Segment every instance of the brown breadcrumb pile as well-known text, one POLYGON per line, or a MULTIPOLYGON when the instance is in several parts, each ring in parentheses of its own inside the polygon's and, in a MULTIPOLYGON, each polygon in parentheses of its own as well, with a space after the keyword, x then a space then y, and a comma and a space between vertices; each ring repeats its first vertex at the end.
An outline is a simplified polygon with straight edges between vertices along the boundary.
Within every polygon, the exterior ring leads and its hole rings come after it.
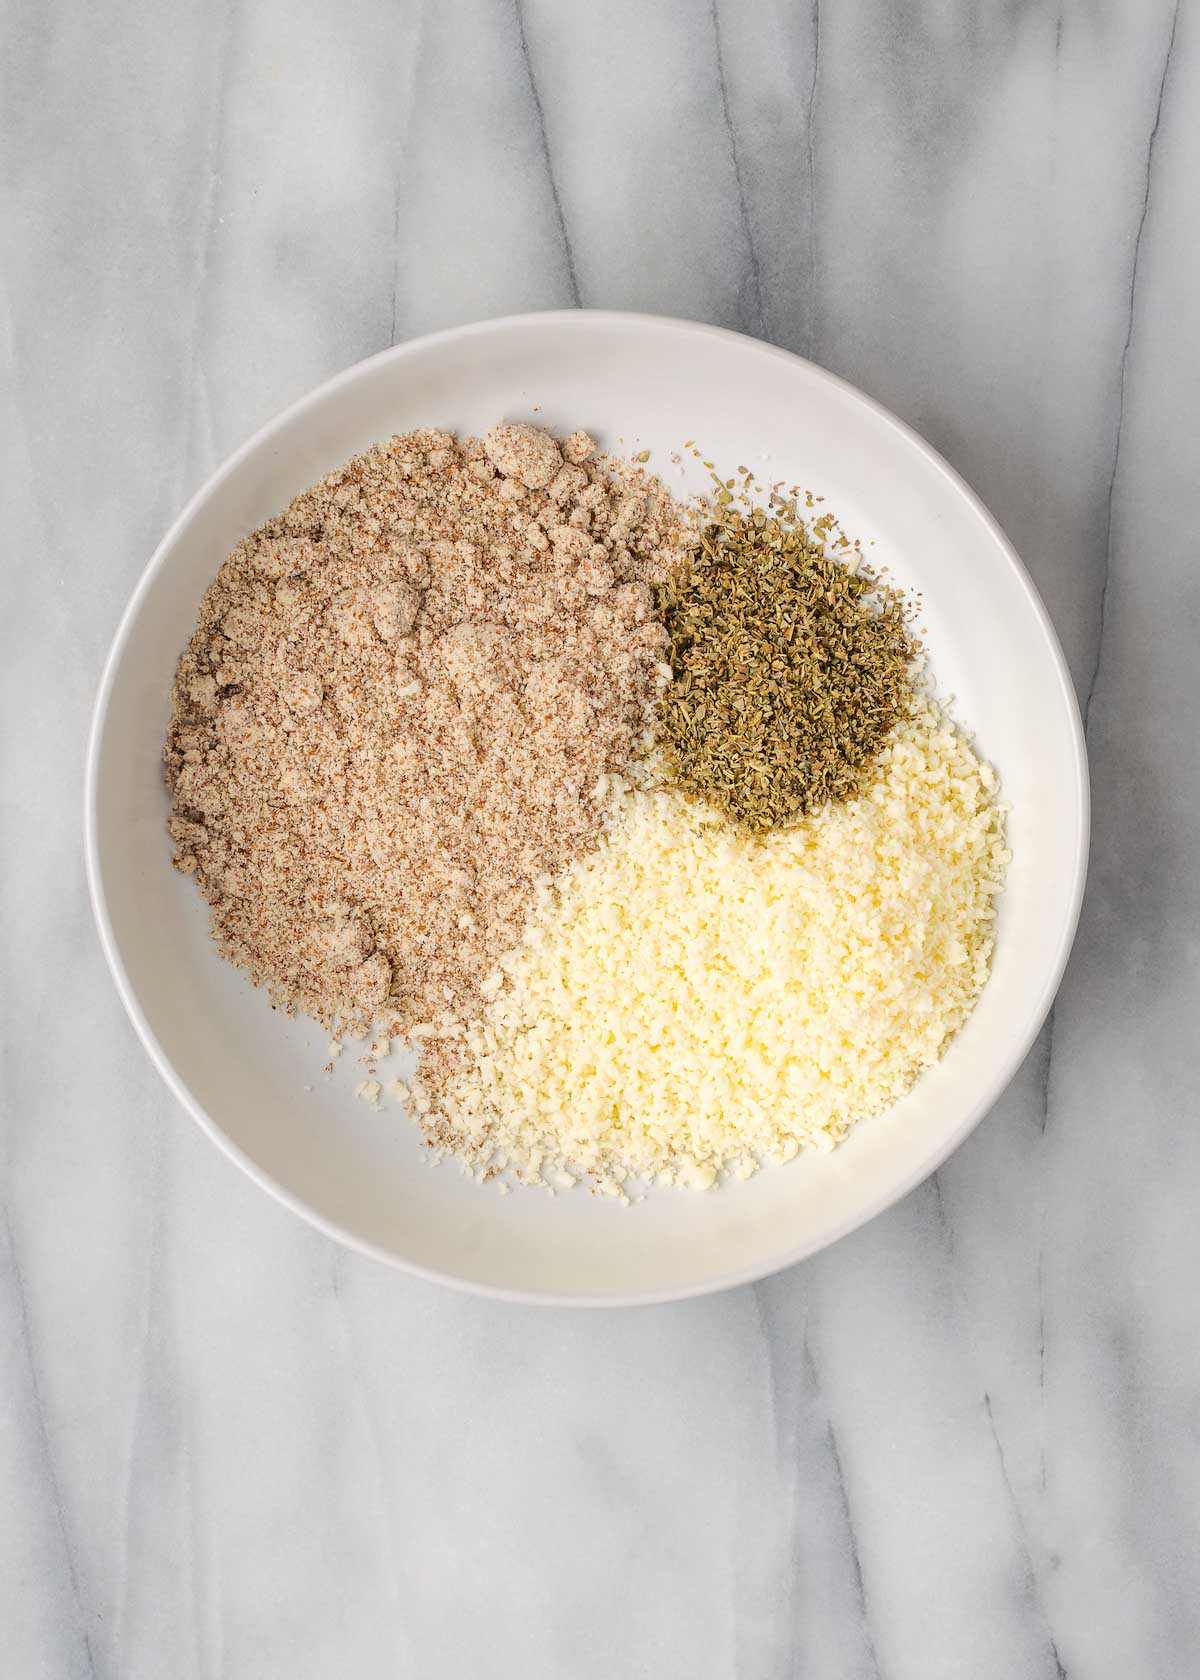
POLYGON ((478 1005, 480 983, 519 935, 537 877, 558 872, 598 835, 605 801, 604 776, 626 765, 647 727, 668 646, 650 592, 676 562, 676 512, 666 491, 643 471, 597 459, 591 438, 578 432, 564 442, 525 424, 501 424, 480 441, 429 430, 392 438, 327 477, 236 547, 203 599, 196 630, 179 663, 165 753, 176 867, 193 875, 209 903, 218 947, 283 1005, 332 1026, 386 1020, 400 1029, 478 1005))

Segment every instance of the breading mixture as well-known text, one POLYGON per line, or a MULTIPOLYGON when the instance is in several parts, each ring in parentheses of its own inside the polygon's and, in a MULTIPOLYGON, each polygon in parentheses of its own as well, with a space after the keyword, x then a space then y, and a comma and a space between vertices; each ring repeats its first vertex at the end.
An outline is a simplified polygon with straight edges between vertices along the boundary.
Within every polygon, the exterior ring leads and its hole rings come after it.
POLYGON ((988 978, 995 904, 1008 860, 994 774, 924 690, 907 600, 873 573, 826 514, 805 525, 793 496, 754 503, 752 474, 724 481, 689 529, 662 484, 636 465, 597 457, 594 441, 506 421, 478 440, 430 429, 395 438, 350 461, 237 546, 203 599, 197 628, 179 663, 165 755, 176 866, 199 883, 220 949, 284 1006, 360 1037, 377 1030, 356 1095, 374 1111, 385 1094, 403 1101, 432 1144, 479 1175, 566 1188, 582 1177, 618 1197, 651 1180, 702 1188, 811 1148, 832 1149, 856 1120, 886 1108, 941 1056, 988 978), (421 1048, 416 1084, 374 1077, 396 1034, 421 1048))

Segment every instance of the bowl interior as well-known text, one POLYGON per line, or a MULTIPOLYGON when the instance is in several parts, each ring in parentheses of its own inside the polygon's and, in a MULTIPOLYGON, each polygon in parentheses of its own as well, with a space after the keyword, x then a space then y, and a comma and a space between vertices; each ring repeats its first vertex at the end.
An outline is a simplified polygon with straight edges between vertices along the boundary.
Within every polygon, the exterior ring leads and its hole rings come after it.
POLYGON ((639 317, 575 313, 518 318, 445 334, 385 353, 330 382, 253 438, 194 499, 152 561, 118 633, 97 711, 89 773, 88 858, 102 935, 126 1004, 171 1086, 213 1136, 267 1186, 332 1233, 394 1261, 481 1289, 564 1300, 652 1299, 687 1294, 763 1274, 846 1233, 925 1176, 973 1126, 1015 1070, 1052 1000, 1075 926, 1086 852, 1087 785, 1075 702, 1056 641, 1027 578, 989 516, 939 458, 890 415, 828 374, 783 353, 716 329, 639 317), (171 869, 160 755, 175 659, 191 631, 200 595, 237 539, 334 466, 381 437, 427 424, 478 432, 502 416, 591 431, 609 448, 652 449, 652 463, 677 490, 701 486, 708 475, 682 444, 694 438, 711 461, 812 490, 902 583, 924 593, 923 622, 938 687, 1001 773, 1014 857, 1002 902, 994 973, 972 1017, 944 1060, 890 1113, 859 1125, 836 1153, 800 1159, 709 1195, 659 1190, 629 1209, 602 1198, 531 1191, 504 1196, 462 1177, 451 1163, 432 1169, 414 1130, 394 1106, 376 1114, 351 1095, 363 1071, 350 1044, 331 1076, 324 1075, 326 1035, 280 1015, 212 950, 199 894, 171 869))

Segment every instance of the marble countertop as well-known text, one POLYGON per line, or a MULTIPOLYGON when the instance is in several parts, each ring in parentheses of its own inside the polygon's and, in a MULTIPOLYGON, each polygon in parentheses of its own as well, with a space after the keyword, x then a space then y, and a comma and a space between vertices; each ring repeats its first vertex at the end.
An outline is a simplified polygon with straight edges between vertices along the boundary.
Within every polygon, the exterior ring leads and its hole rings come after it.
POLYGON ((123 0, 111 7, 6 0, 0 136, 0 408, 4 549, 2 879, 6 1010, 0 1145, 0 1671, 7 1680, 496 1676, 882 1680, 1179 1680, 1200 1671, 1200 1125, 1200 880, 1191 843, 1199 801, 1200 516, 1200 8, 1183 0, 926 0, 717 1, 419 0, 123 0), (1077 947, 1052 1018, 1008 1094, 939 1175, 854 1237, 770 1282, 681 1307, 584 1315, 504 1307, 423 1285, 341 1251, 261 1194, 177 1110, 125 1021, 93 935, 79 852, 84 728, 101 661, 127 595, 168 520, 218 461, 272 413, 333 371, 408 335, 486 315, 573 304, 691 315, 763 335, 844 374, 915 424, 979 489, 1025 556, 1063 637, 1086 716, 1096 801, 1092 871, 1077 947))

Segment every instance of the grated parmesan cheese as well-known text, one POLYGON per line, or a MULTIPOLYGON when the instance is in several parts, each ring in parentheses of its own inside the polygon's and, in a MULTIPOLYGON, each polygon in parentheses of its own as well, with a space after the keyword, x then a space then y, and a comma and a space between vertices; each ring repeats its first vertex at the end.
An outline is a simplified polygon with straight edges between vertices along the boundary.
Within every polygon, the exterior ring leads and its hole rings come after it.
POLYGON ((612 824, 597 849, 576 861, 556 887, 544 885, 522 941, 500 964, 505 983, 466 1032, 466 1060, 438 1100, 439 1132, 468 1160, 505 1159, 526 1177, 586 1172, 617 1191, 629 1176, 708 1189, 723 1174, 748 1177, 763 1160, 788 1161, 802 1148, 832 1149, 855 1121, 891 1105, 937 1059, 970 1010, 988 976, 996 895, 1008 860, 992 773, 934 703, 924 700, 884 750, 874 784, 854 802, 826 807, 792 829, 757 838, 741 834, 671 789, 620 790, 612 824))

